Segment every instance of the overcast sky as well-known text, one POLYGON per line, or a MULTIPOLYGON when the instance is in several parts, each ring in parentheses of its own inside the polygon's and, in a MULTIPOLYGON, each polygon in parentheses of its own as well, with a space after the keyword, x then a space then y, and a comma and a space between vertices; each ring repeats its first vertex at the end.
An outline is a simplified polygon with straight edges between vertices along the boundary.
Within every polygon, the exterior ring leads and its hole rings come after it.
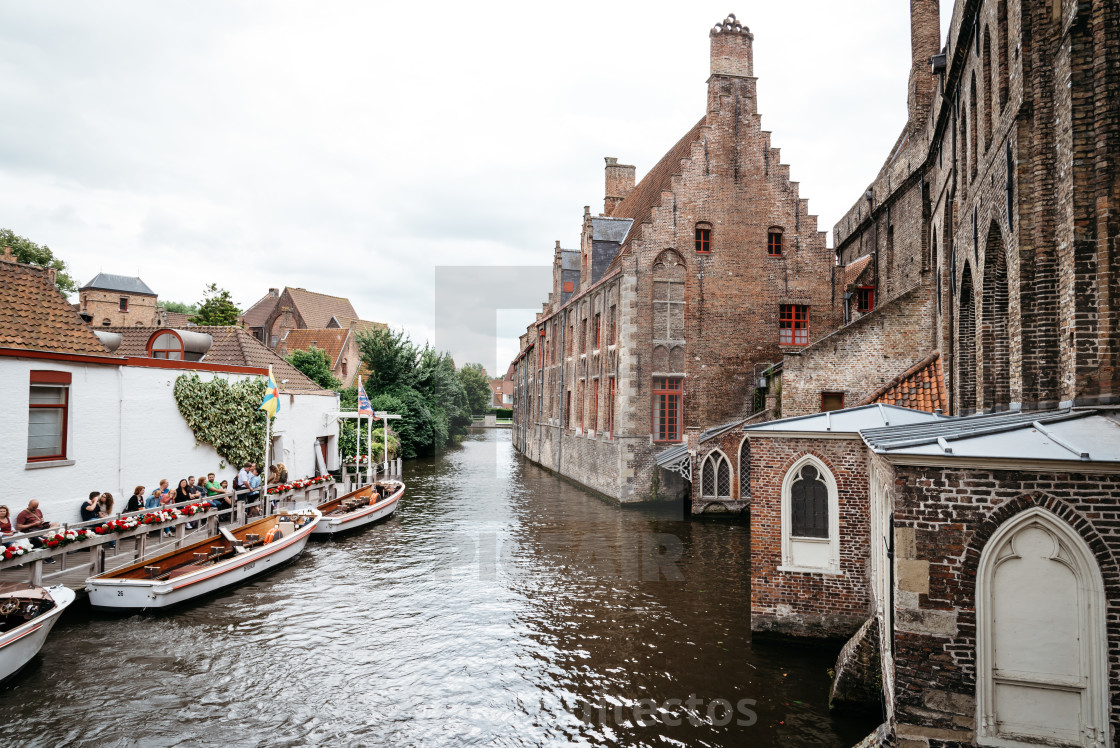
MULTIPOLYGON (((361 317, 408 329, 412 336, 503 372, 533 311, 500 312, 497 349, 463 351, 454 335, 440 336, 434 316, 436 266, 548 265, 555 241, 577 249, 583 205, 602 211, 604 155, 637 165, 639 179, 704 112, 710 27, 732 10, 753 31, 760 114, 822 229, 828 230, 871 181, 905 121, 909 49, 908 2, 901 0, 758 2, 500 4, 343 2, 32 2, 0 0, 0 225, 53 248, 82 284, 99 271, 141 276, 164 300, 196 301, 209 281, 229 289, 242 308, 284 284, 350 297, 361 317)), ((477 303, 491 307, 503 289, 478 288, 477 303)), ((943 35, 952 6, 943 0, 943 35)))

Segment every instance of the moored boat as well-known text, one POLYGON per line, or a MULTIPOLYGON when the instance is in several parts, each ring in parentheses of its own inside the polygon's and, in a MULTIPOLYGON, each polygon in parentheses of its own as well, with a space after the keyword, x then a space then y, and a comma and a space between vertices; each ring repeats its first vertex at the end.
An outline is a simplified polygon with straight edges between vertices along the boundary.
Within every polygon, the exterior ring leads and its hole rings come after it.
POLYGON ((256 575, 270 570, 299 555, 320 519, 319 510, 308 508, 293 512, 282 513, 260 519, 233 530, 222 528, 218 534, 166 554, 87 579, 86 586, 92 605, 105 608, 142 609, 165 608, 238 583, 256 575))
POLYGON ((21 583, 0 583, 0 681, 5 680, 18 671, 39 652, 51 630, 63 612, 75 600, 76 592, 61 586, 47 588, 21 583))
POLYGON ((386 480, 364 487, 333 500, 320 504, 316 507, 323 517, 313 531, 314 535, 329 535, 362 527, 394 514, 405 488, 405 483, 395 480, 386 480))

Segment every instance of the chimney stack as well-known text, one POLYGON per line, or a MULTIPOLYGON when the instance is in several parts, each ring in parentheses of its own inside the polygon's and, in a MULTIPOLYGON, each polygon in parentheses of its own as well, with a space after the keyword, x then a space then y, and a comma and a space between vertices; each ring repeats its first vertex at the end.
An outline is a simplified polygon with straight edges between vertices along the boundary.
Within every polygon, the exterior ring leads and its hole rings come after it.
POLYGON ((908 107, 911 127, 922 126, 932 103, 936 82, 936 76, 931 69, 931 58, 939 53, 941 49, 939 0, 910 0, 912 65, 910 76, 908 96, 908 107))
POLYGON ((605 157, 605 189, 604 214, 610 216, 618 205, 633 189, 635 185, 635 166, 617 164, 617 158, 611 157, 605 157))
POLYGON ((721 22, 716 24, 710 32, 710 76, 753 77, 753 36, 747 27, 738 22, 734 14, 730 14, 721 22))

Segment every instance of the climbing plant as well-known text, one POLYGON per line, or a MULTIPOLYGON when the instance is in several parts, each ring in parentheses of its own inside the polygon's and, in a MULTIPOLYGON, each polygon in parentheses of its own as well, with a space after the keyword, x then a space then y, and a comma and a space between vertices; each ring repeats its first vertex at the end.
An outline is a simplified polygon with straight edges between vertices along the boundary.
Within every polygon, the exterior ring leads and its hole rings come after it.
POLYGON ((196 437, 196 442, 212 445, 217 453, 233 467, 251 461, 261 465, 264 461, 265 414, 257 409, 263 400, 266 384, 263 379, 242 380, 232 384, 224 378, 217 377, 209 381, 202 381, 197 374, 183 374, 176 379, 173 392, 179 411, 196 437))

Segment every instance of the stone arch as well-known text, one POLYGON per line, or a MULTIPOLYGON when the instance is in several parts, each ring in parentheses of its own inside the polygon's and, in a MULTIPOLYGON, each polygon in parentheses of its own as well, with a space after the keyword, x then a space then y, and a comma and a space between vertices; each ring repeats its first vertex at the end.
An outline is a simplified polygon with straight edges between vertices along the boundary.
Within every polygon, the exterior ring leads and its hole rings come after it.
POLYGON ((731 498, 731 463, 725 454, 718 448, 707 455, 702 465, 701 472, 701 496, 707 498, 731 498))
POLYGON ((975 180, 978 170, 978 152, 979 130, 977 84, 975 71, 972 72, 969 90, 969 108, 968 117, 969 131, 968 135, 969 169, 970 180, 975 180))
POLYGON ((1007 103, 1009 94, 1009 73, 1008 66, 1009 34, 1007 0, 998 0, 997 7, 997 44, 999 61, 998 62, 998 94, 1001 113, 1007 103))
POLYGON ((685 272, 685 262, 682 256, 674 249, 668 248, 659 253, 654 260, 652 266, 655 273, 666 273, 672 276, 679 275, 682 280, 685 272))
POLYGON ((678 345, 671 348, 668 355, 668 368, 666 371, 683 374, 685 371, 685 355, 683 346, 678 345))
POLYGON ((739 447, 738 462, 738 471, 739 495, 740 499, 747 499, 750 495, 750 444, 749 437, 744 437, 739 447))
POLYGON ((672 371, 670 364, 670 355, 667 347, 662 345, 658 345, 653 348, 652 365, 653 371, 659 373, 667 373, 672 371))
POLYGON ((989 26, 985 26, 983 31, 982 60, 983 97, 982 105, 983 109, 983 152, 987 152, 991 142, 992 132, 992 110, 993 106, 992 95, 991 35, 989 26))
POLYGON ((830 467, 822 458, 812 453, 804 453, 795 459, 785 472, 781 492, 781 540, 783 565, 792 569, 838 571, 840 567, 839 552, 839 503, 837 483, 830 467), (794 532, 795 514, 795 502, 798 498, 797 483, 820 482, 825 490, 827 535, 823 536, 799 536, 794 532))
POLYGON ((980 367, 983 374, 983 409, 988 410, 1002 410, 1008 408, 1011 400, 1010 385, 1011 376, 1008 271, 1006 255, 1001 230, 994 220, 990 225, 985 248, 983 287, 981 310, 983 316, 981 328, 982 336, 982 358, 980 367))
POLYGON ((965 415, 975 412, 977 406, 976 367, 976 305, 971 268, 971 264, 966 259, 959 291, 957 322, 957 380, 958 387, 956 408, 958 415, 965 415))
POLYGON ((1066 519, 1028 499, 1019 499, 1019 511, 1006 517, 987 534, 982 549, 970 543, 968 561, 975 560, 976 662, 977 737, 985 742, 1003 739, 1080 744, 1084 735, 1095 745, 1105 745, 1108 727, 1107 599, 1099 556, 1066 519))

